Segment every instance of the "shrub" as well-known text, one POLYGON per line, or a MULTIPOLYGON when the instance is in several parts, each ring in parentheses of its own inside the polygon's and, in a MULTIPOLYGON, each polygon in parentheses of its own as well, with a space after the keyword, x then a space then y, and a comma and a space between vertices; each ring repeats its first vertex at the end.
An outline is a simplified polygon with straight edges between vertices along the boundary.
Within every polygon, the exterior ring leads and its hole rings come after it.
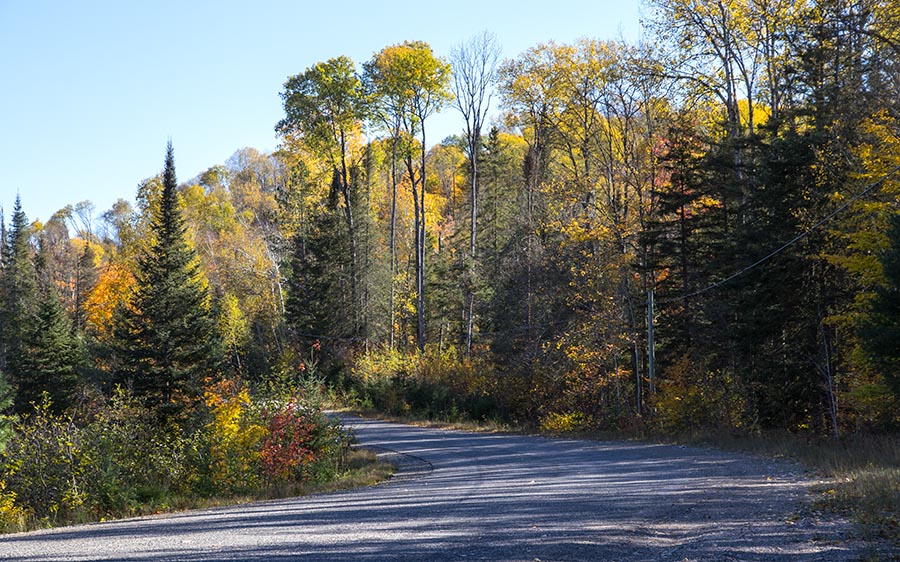
POLYGON ((735 391, 735 382, 727 373, 719 371, 710 371, 703 365, 696 365, 689 356, 684 356, 672 364, 659 384, 658 392, 653 401, 656 412, 655 420, 661 430, 669 433, 712 428, 731 429, 742 427, 745 406, 738 397, 743 394, 735 391))
POLYGON ((541 420, 540 427, 541 430, 553 433, 563 433, 581 430, 586 428, 586 423, 584 415, 580 412, 558 413, 554 412, 547 415, 541 420))
POLYGON ((0 477, 14 494, 13 501, 38 519, 54 523, 61 516, 66 518, 84 504, 82 448, 81 440, 82 434, 74 424, 72 418, 53 414, 49 400, 45 396, 43 402, 35 407, 35 411, 17 424, 4 452, 4 476, 0 477))
POLYGON ((10 384, 7 382, 4 374, 0 371, 0 454, 4 451, 6 443, 12 434, 12 427, 15 421, 13 416, 4 415, 3 412, 8 410, 12 407, 14 400, 13 390, 10 384))
POLYGON ((96 405, 84 414, 86 422, 80 431, 82 436, 82 463, 84 467, 84 487, 92 512, 99 517, 114 513, 129 513, 137 511, 145 504, 165 504, 167 497, 184 489, 184 481, 190 477, 186 451, 187 443, 183 432, 176 426, 162 427, 155 414, 122 388, 117 388, 111 398, 96 405))
POLYGON ((270 485, 281 486, 290 482, 316 481, 321 482, 334 478, 342 467, 351 442, 350 434, 342 430, 338 422, 330 419, 324 414, 325 394, 324 379, 318 375, 316 354, 321 348, 316 341, 306 360, 296 361, 297 368, 282 366, 266 387, 267 398, 261 405, 261 417, 267 428, 267 433, 263 440, 261 451, 266 479, 270 485))
POLYGON ((271 392, 256 400, 248 387, 233 379, 209 384, 205 394, 205 408, 198 408, 182 426, 165 420, 120 388, 108 399, 98 399, 71 416, 54 415, 48 399, 15 425, 0 465, 0 530, 20 530, 27 526, 55 524, 158 511, 190 504, 196 499, 214 496, 225 497, 237 494, 264 497, 292 492, 301 481, 330 479, 341 471, 351 438, 322 412, 321 381, 298 379, 287 397, 271 392))
POLYGON ((210 386, 204 394, 206 405, 210 408, 211 418, 205 428, 209 449, 210 475, 218 491, 231 493, 246 492, 258 489, 261 484, 261 459, 260 446, 266 436, 267 430, 261 423, 250 397, 249 390, 236 381, 227 379, 210 386))
POLYGON ((26 510, 17 505, 16 500, 17 496, 15 492, 6 490, 6 482, 0 479, 0 532, 19 532, 26 528, 27 514, 26 510))
POLYGON ((433 418, 456 420, 464 418, 479 420, 502 417, 500 401, 496 398, 501 391, 491 365, 483 360, 466 359, 453 347, 441 350, 429 346, 424 354, 413 352, 406 353, 393 350, 382 350, 369 352, 358 357, 344 390, 344 398, 352 397, 357 405, 369 404, 376 409, 395 415, 411 414, 433 418))

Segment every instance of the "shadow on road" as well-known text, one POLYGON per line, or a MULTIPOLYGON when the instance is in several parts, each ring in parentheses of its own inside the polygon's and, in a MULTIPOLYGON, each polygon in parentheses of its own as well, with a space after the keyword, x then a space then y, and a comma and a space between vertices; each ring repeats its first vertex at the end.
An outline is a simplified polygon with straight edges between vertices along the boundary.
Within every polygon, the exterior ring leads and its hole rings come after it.
POLYGON ((238 561, 330 560, 352 562, 446 560, 535 561, 572 560, 663 561, 703 560, 782 561, 858 560, 860 554, 844 538, 846 525, 797 516, 805 491, 789 466, 754 458, 675 446, 600 442, 455 432, 360 420, 351 421, 361 442, 398 460, 402 469, 394 482, 355 491, 10 536, 0 539, 0 559, 20 562, 41 560, 238 561))

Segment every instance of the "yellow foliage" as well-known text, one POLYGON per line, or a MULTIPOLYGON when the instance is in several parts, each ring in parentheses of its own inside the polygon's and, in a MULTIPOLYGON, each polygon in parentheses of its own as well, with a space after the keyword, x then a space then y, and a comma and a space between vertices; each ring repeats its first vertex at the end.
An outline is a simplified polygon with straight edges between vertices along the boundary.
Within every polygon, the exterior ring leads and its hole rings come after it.
POLYGON ((659 384, 657 392, 653 398, 653 404, 656 411, 655 421, 663 429, 670 432, 676 432, 706 427, 716 427, 725 429, 742 427, 745 406, 738 397, 740 393, 734 390, 735 383, 728 373, 720 371, 710 371, 702 364, 697 364, 688 356, 682 356, 667 369, 659 384))
POLYGON ((0 479, 0 532, 18 532, 24 530, 26 526, 27 511, 16 504, 17 494, 12 491, 6 491, 6 482, 0 479))
POLYGON ((112 335, 112 318, 114 310, 120 303, 124 303, 135 284, 134 276, 124 263, 110 263, 101 273, 95 286, 88 296, 85 302, 86 321, 89 328, 101 341, 108 341, 112 335))
POLYGON ((561 413, 553 412, 543 417, 540 423, 541 430, 554 433, 559 433, 575 431, 583 428, 585 424, 585 416, 580 412, 575 412, 561 413))
POLYGON ((225 380, 211 386, 204 394, 206 405, 210 408, 213 418, 207 425, 210 440, 211 470, 212 476, 218 484, 232 490, 251 489, 258 485, 261 457, 259 451, 259 444, 266 435, 267 430, 258 420, 251 409, 251 402, 248 389, 233 380, 225 380))
POLYGON ((76 237, 69 240, 69 243, 74 251, 75 254, 79 256, 83 254, 85 250, 89 246, 93 253, 93 257, 92 266, 97 267, 101 264, 106 251, 102 245, 84 239, 79 237, 76 237))

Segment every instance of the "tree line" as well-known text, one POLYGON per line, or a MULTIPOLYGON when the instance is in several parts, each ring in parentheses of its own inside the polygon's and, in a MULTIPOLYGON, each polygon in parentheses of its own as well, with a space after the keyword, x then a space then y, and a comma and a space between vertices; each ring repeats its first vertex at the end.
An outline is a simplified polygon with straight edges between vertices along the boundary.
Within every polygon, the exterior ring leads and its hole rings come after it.
POLYGON ((375 393, 368 376, 381 372, 400 405, 446 399, 474 416, 501 416, 543 426, 626 427, 648 423, 670 430, 710 427, 748 430, 776 428, 824 433, 895 428, 898 421, 897 257, 900 246, 897 223, 900 8, 887 1, 652 0, 642 43, 582 39, 570 44, 546 42, 504 61, 494 37, 486 33, 456 47, 445 60, 419 40, 388 46, 360 65, 340 55, 288 78, 281 93, 285 117, 275 126, 282 144, 273 155, 246 149, 178 187, 166 174, 140 183, 135 208, 123 200, 95 221, 89 202, 63 209, 44 224, 29 224, 18 203, 3 236, 1 368, 15 388, 19 412, 46 390, 63 406, 88 390, 130 384, 150 401, 168 405, 196 397, 202 378, 230 372, 255 381, 304 365, 304 355, 314 342, 321 342, 323 367, 342 391, 375 393), (463 132, 435 143, 428 135, 430 118, 440 110, 459 112, 463 132), (158 216, 182 216, 183 243, 169 237, 158 216), (171 326, 163 316, 173 309, 183 313, 171 326), (165 260, 154 258, 153 248, 167 248, 165 260))

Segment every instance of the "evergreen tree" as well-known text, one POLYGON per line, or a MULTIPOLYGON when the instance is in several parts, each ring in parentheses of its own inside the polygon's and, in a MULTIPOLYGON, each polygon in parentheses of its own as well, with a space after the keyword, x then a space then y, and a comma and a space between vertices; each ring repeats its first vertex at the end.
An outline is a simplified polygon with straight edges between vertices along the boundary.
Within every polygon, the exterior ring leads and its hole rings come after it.
POLYGON ((22 369, 18 382, 18 400, 19 410, 30 410, 30 403, 41 403, 43 393, 47 392, 55 411, 63 411, 73 404, 79 380, 78 371, 81 356, 79 342, 73 334, 71 324, 54 289, 50 287, 43 296, 37 310, 36 321, 27 334, 23 348, 22 369))
MULTIPOLYGON (((26 374, 25 345, 29 335, 29 329, 35 325, 37 305, 37 278, 32 259, 31 234, 26 215, 22 210, 20 198, 17 197, 5 249, 2 292, 3 299, 0 312, 3 321, 0 325, 0 370, 6 372, 14 386, 20 385, 26 374)), ((16 402, 17 409, 22 410, 29 404, 20 400, 16 402)))
MULTIPOLYGON (((822 431, 826 426, 826 397, 823 392, 817 360, 819 349, 820 316, 817 311, 824 310, 823 295, 828 292, 821 282, 834 274, 822 275, 822 264, 810 257, 821 243, 816 232, 722 287, 712 298, 731 305, 730 326, 733 338, 729 345, 735 355, 739 380, 748 389, 747 404, 754 419, 769 427, 810 427, 822 431)), ((816 182, 810 171, 815 153, 811 138, 787 131, 776 137, 763 137, 764 143, 758 146, 747 174, 750 185, 741 207, 742 221, 734 227, 731 237, 735 254, 730 271, 738 271, 737 263, 760 259, 808 228, 803 218, 821 216, 825 214, 811 205, 823 198, 814 192, 816 182)))
POLYGON ((10 409, 14 402, 14 394, 13 389, 6 379, 3 373, 0 371, 0 455, 5 449, 6 443, 12 434, 12 428, 14 417, 5 414, 6 411, 10 409))
POLYGON ((861 341, 863 348, 883 374, 895 394, 900 396, 900 212, 891 216, 891 224, 888 233, 890 247, 879 257, 887 283, 876 291, 876 296, 872 303, 870 313, 861 330, 861 341))
POLYGON ((7 242, 8 242, 4 211, 2 207, 0 207, 0 277, 5 269, 7 248, 7 242))
POLYGON ((208 291, 203 280, 195 250, 187 243, 185 223, 178 206, 178 198, 172 144, 167 146, 162 190, 158 207, 154 209, 150 224, 151 241, 148 248, 138 259, 135 290, 126 305, 118 308, 115 315, 116 352, 121 362, 121 378, 132 385, 136 394, 143 397, 149 405, 163 408, 163 414, 174 414, 199 396, 201 379, 214 373, 220 364, 221 349, 215 329, 215 321, 210 311, 208 291))
POLYGON ((90 243, 85 243, 83 251, 80 254, 76 263, 75 280, 75 288, 74 317, 73 328, 78 333, 83 333, 86 327, 86 318, 85 303, 91 291, 97 283, 98 275, 97 270, 94 264, 96 253, 90 243))
POLYGON ((333 183, 331 192, 325 208, 316 216, 312 218, 308 233, 295 236, 291 257, 291 277, 288 283, 288 295, 286 303, 286 320, 298 337, 308 339, 331 338, 334 342, 355 337, 353 301, 350 297, 353 271, 346 251, 349 245, 348 231, 341 224, 337 185, 333 183))
POLYGON ((666 275, 657 281, 656 290, 658 320, 657 360, 661 371, 690 352, 699 336, 698 332, 702 323, 702 310, 698 305, 699 300, 685 296, 700 288, 709 273, 704 266, 711 254, 710 241, 704 234, 711 229, 714 214, 704 202, 712 199, 703 189, 708 188, 704 176, 704 159, 707 146, 695 131, 695 124, 682 115, 681 120, 673 124, 668 131, 668 149, 661 159, 662 164, 670 175, 669 181, 657 189, 658 210, 648 223, 648 228, 642 234, 643 241, 650 249, 649 267, 653 271, 665 271, 666 275))

